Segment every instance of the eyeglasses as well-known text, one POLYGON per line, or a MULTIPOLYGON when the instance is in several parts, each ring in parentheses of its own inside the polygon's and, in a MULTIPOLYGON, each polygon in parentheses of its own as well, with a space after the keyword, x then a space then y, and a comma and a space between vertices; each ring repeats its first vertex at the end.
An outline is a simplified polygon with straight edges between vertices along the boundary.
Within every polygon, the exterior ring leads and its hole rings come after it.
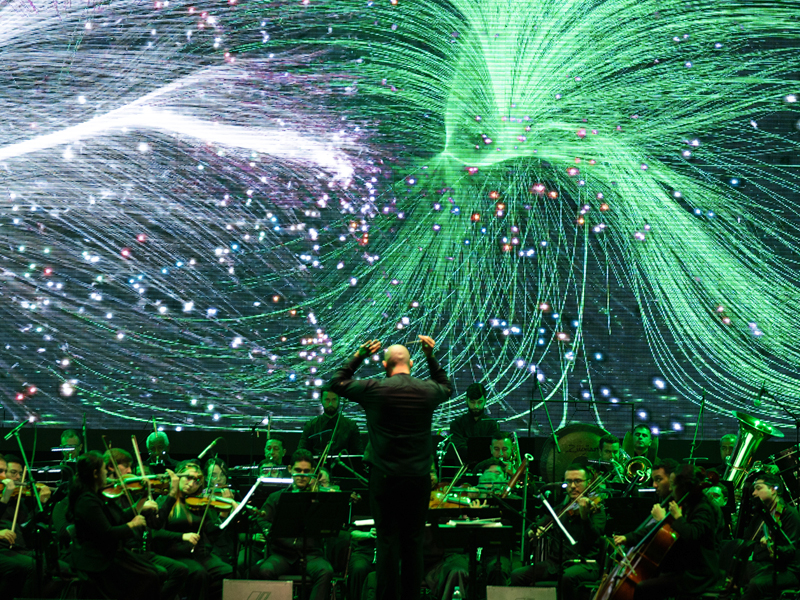
POLYGON ((565 484, 570 485, 574 485, 576 486, 586 481, 586 479, 567 479, 566 481, 565 479, 565 484))

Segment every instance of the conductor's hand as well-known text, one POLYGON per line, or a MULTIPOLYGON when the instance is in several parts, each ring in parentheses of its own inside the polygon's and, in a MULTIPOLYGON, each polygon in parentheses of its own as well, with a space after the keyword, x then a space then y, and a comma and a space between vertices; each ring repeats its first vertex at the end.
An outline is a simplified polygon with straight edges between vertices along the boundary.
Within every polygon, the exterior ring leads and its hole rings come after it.
POLYGON ((141 515, 136 515, 131 521, 126 524, 132 529, 139 527, 146 527, 146 522, 145 517, 141 515))
POLYGON ((435 345, 435 341, 429 336, 418 335, 420 341, 423 352, 427 358, 433 356, 433 350, 435 345))
POLYGON ((613 539, 615 545, 621 546, 625 545, 626 541, 627 541, 626 536, 619 535, 615 535, 613 539))
POLYGON ((182 540, 189 542, 194 546, 196 546, 200 539, 200 535, 196 533, 186 533, 182 535, 182 540))
POLYGON ((363 359, 374 354, 379 350, 381 346, 381 342, 378 340, 368 340, 360 346, 356 352, 355 356, 360 359, 363 359))

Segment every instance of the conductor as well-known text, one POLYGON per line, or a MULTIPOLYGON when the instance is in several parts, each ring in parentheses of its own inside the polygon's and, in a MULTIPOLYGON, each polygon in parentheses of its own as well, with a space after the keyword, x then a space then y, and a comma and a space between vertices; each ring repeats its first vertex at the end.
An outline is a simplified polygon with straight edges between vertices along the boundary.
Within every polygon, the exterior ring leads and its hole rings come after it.
POLYGON ((331 383, 331 389, 340 396, 355 401, 365 409, 370 448, 365 460, 370 463, 370 504, 375 523, 377 538, 376 575, 378 600, 415 600, 419 598, 423 571, 423 538, 430 495, 430 467, 433 450, 431 435, 432 416, 436 408, 450 396, 452 389, 446 373, 433 356, 434 340, 427 336, 418 336, 428 364, 430 379, 422 380, 409 375, 413 364, 406 346, 398 345, 389 346, 384 354, 385 379, 353 380, 354 373, 366 358, 377 352, 382 344, 377 340, 370 340, 361 345, 348 363, 337 371, 331 383))

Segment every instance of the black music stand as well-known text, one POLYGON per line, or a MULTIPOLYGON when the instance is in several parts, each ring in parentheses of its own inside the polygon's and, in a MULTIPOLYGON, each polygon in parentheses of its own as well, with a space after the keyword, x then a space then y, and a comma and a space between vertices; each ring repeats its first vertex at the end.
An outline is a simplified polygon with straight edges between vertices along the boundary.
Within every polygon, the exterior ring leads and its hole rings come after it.
POLYGON ((307 542, 309 538, 336 537, 341 530, 346 528, 348 523, 350 494, 345 492, 315 492, 293 493, 287 492, 280 495, 269 533, 270 537, 283 538, 302 538, 301 567, 301 583, 304 593, 307 588, 307 542))
MULTIPOLYGON (((514 542, 515 528, 511 526, 489 526, 467 521, 461 521, 454 524, 441 524, 435 523, 432 527, 432 535, 435 543, 441 548, 462 549, 469 557, 469 597, 477 597, 477 550, 481 547, 489 547, 495 549, 503 547, 510 547, 514 542)), ((437 512, 438 510, 428 512, 437 512)))

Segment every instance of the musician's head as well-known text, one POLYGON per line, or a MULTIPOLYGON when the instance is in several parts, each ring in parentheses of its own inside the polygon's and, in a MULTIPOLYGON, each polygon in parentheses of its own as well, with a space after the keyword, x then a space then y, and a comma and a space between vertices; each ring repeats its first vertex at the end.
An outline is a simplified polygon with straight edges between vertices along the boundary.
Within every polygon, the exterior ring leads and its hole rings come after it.
POLYGON ((71 429, 62 432, 60 439, 60 443, 62 447, 70 447, 74 449, 62 451, 63 460, 76 460, 79 455, 81 454, 83 445, 79 435, 75 430, 71 429))
POLYGON ((702 485, 706 480, 705 470, 692 464, 681 464, 670 477, 670 484, 673 491, 673 495, 678 501, 688 496, 691 499, 696 498, 697 494, 702 494, 702 485))
POLYGON ((737 436, 734 434, 725 434, 720 440, 720 454, 722 461, 727 463, 729 458, 732 456, 737 440, 737 436))
POLYGON ((7 465, 6 478, 11 480, 17 483, 21 481, 23 470, 23 463, 22 459, 10 454, 5 457, 7 465))
POLYGON ((492 458, 501 460, 507 462, 511 461, 512 451, 512 441, 511 436, 504 433, 501 433, 500 435, 492 439, 491 446, 491 452, 492 458))
POLYGON ((7 463, 5 458, 1 453, 0 456, 0 481, 6 479, 7 467, 7 463))
POLYGON ((574 500, 579 496, 584 493, 593 474, 589 467, 585 464, 581 462, 577 462, 568 466, 565 472, 564 481, 566 488, 566 492, 569 499, 574 500))
POLYGON ((107 466, 108 476, 117 478, 117 476, 114 470, 112 456, 118 467, 121 475, 127 475, 132 473, 133 458, 129 452, 119 448, 112 448, 102 455, 107 466))
POLYGON ((671 484, 671 477, 679 467, 677 461, 668 458, 664 458, 657 461, 653 464, 651 472, 653 487, 655 488, 657 495, 661 500, 666 499, 672 491, 671 484))
POLYGON ((726 487, 722 485, 714 485, 705 490, 706 495, 712 503, 722 509, 727 505, 728 500, 726 487))
POLYGON ((293 478, 293 484, 295 488, 302 490, 308 487, 311 481, 311 475, 313 474, 315 466, 312 453, 309 450, 299 449, 292 455, 290 471, 293 478))
POLYGON ((321 487, 326 488, 331 488, 331 477, 330 473, 327 468, 324 467, 319 469, 317 480, 317 484, 321 487))
POLYGON ((508 478, 505 472, 503 463, 499 459, 491 458, 480 462, 476 467, 476 471, 480 473, 479 478, 478 487, 485 490, 496 491, 504 487, 508 482, 508 478))
POLYGON ((331 416, 335 415, 338 412, 340 404, 340 398, 331 388, 330 383, 321 388, 320 400, 325 414, 331 416))
POLYGON ((640 424, 635 426, 632 433, 633 441, 633 447, 635 451, 643 452, 648 450, 652 444, 652 433, 650 427, 644 424, 640 424))
POLYGON ((275 465, 282 465, 286 451, 283 438, 277 435, 271 435, 267 440, 265 446, 265 458, 275 465))
POLYGON ((228 478, 228 469, 225 461, 217 457, 218 458, 213 458, 207 461, 204 471, 206 473, 211 472, 211 483, 217 487, 223 487, 227 486, 228 478))
POLYGON ((388 376, 396 374, 410 374, 410 370, 413 365, 408 349, 402 345, 391 345, 384 351, 384 358, 382 362, 388 376))
POLYGON ((619 440, 615 435, 607 434, 600 438, 599 443, 599 456, 600 460, 607 461, 618 460, 620 444, 619 440))
POLYGON ((466 399, 469 412, 474 416, 477 417, 483 414, 487 399, 487 389, 480 383, 476 382, 469 385, 466 392, 466 399))
POLYGON ((183 496, 192 496, 198 493, 205 483, 205 474, 200 464, 193 460, 187 460, 177 464, 176 473, 179 477, 179 490, 183 496))
POLYGON ((752 496, 759 499, 765 506, 770 507, 776 503, 778 498, 783 494, 783 484, 779 477, 767 472, 759 472, 756 476, 753 486, 753 491, 752 496))
POLYGON ((149 434, 146 440, 146 446, 151 456, 158 457, 169 452, 170 443, 167 434, 162 431, 158 431, 149 434))
POLYGON ((74 486, 83 489, 98 491, 104 488, 107 481, 107 474, 104 457, 97 451, 89 451, 80 456, 77 461, 74 479, 74 486))

